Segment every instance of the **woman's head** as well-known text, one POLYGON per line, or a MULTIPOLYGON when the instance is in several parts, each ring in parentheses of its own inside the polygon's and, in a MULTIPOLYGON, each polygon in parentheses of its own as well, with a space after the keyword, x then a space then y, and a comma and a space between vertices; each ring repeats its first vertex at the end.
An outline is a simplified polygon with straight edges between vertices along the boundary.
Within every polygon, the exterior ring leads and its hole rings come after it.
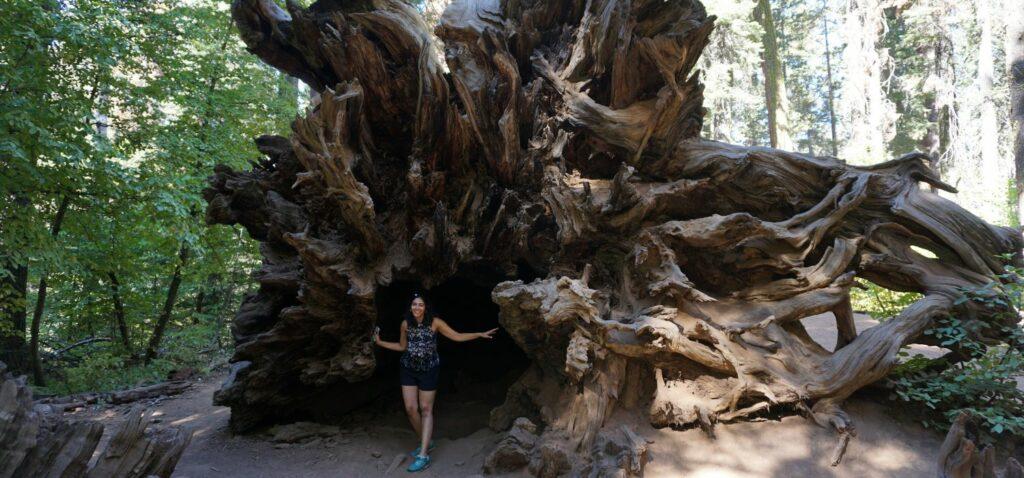
POLYGON ((426 309, 426 305, 424 299, 418 294, 414 294, 413 298, 410 305, 410 312, 416 319, 422 318, 424 313, 426 309))
POLYGON ((425 323, 429 324, 432 319, 433 314, 422 295, 418 293, 414 293, 410 301, 408 312, 406 314, 406 319, 409 323, 409 325, 416 325, 418 321, 422 321, 425 323))

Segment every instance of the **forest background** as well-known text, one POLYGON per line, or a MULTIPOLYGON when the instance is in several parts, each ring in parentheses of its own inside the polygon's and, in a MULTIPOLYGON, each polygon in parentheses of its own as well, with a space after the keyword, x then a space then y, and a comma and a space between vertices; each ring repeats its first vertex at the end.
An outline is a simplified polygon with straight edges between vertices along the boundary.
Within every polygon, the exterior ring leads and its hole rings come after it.
MULTIPOLYGON (((0 20, 0 361, 31 376, 37 395, 113 390, 160 380, 172 370, 191 368, 204 371, 224 362, 231 352, 230 318, 256 283, 248 278, 260 261, 256 244, 239 227, 205 227, 202 191, 217 162, 241 169, 260 158, 252 139, 261 134, 285 134, 294 115, 308 106, 309 90, 248 54, 231 24, 228 2, 210 0, 137 2, 122 0, 6 0, 0 20)), ((943 180, 961 191, 949 198, 992 223, 1020 227, 1024 157, 1021 124, 1024 114, 1024 0, 704 0, 707 10, 719 18, 701 63, 706 108, 704 137, 732 143, 767 146, 842 159, 857 165, 877 164, 913 151, 928 153, 943 180)), ((1024 431, 1020 395, 1005 387, 1021 372, 1020 352, 981 350, 979 357, 998 356, 1000 360, 966 362, 952 378, 925 374, 927 363, 896 375, 896 398, 951 412, 979 401, 1010 400, 1004 412, 989 419, 992 431, 1024 431), (979 371, 984 375, 978 390, 940 389, 919 397, 899 393, 898 382, 907 380, 903 392, 952 383, 975 383, 962 377, 979 371), (966 395, 968 401, 942 407, 951 395, 966 395)), ((866 284, 855 298, 855 307, 883 321, 911 298, 866 284)), ((429 19, 437 20, 446 2, 417 3, 429 19)), ((957 337, 956 324, 944 323, 934 333, 957 337)))

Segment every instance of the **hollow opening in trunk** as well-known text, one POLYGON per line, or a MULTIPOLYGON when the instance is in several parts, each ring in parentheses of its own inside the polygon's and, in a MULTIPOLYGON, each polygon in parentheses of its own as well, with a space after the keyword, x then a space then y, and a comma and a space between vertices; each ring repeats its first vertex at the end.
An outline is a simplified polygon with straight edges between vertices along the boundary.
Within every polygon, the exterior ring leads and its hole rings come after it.
MULTIPOLYGON (((464 436, 488 425, 490 410, 503 403, 508 389, 530 364, 529 359, 506 332, 498 327, 499 307, 491 301, 490 293, 497 281, 454 278, 430 289, 423 288, 417 281, 397 281, 378 290, 376 300, 381 339, 398 342, 401 322, 409 308, 414 291, 424 296, 429 308, 457 332, 479 332, 499 328, 493 339, 477 339, 465 342, 456 342, 439 334, 437 338, 441 370, 434 410, 438 421, 437 436, 442 437, 464 436)), ((378 348, 376 376, 393 383, 385 392, 386 402, 397 411, 402 411, 400 387, 398 379, 400 353, 378 348)))

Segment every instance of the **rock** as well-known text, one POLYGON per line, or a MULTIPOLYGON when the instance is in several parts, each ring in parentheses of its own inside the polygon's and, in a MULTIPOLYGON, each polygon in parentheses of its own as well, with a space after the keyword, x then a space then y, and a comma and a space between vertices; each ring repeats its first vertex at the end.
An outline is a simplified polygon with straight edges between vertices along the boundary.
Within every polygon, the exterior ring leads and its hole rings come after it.
POLYGON ((185 368, 173 370, 168 373, 167 379, 171 381, 181 381, 189 379, 193 377, 199 373, 195 368, 189 367, 185 367, 185 368))
POLYGON ((383 454, 378 451, 375 451, 370 454, 375 458, 380 458, 382 455, 383 454))
POLYGON ((42 415, 53 413, 54 409, 50 405, 44 404, 34 404, 33 407, 33 411, 38 414, 44 414, 42 415))
POLYGON ((601 435, 593 450, 593 462, 590 476, 594 478, 614 478, 638 477, 643 476, 645 464, 649 459, 647 443, 644 439, 625 426, 621 426, 621 434, 610 433, 601 435))
POLYGON ((296 422, 290 424, 273 426, 269 431, 272 436, 272 441, 276 442, 293 443, 301 441, 308 438, 319 437, 325 437, 335 435, 340 431, 337 426, 326 425, 310 422, 296 422))
POLYGON ((490 474, 504 473, 518 470, 527 465, 530 461, 530 452, 518 444, 505 441, 503 441, 485 458, 484 467, 485 473, 490 474))
POLYGON ((537 427, 532 421, 525 417, 517 417, 513 422, 513 428, 519 428, 533 434, 537 434, 537 427))
POLYGON ((530 473, 539 478, 554 478, 567 472, 572 468, 570 458, 570 452, 566 443, 561 440, 546 441, 540 448, 539 454, 532 459, 529 465, 529 469, 530 473))
POLYGON ((538 439, 536 434, 537 428, 533 422, 521 416, 515 420, 511 428, 499 442, 496 447, 486 458, 484 464, 484 471, 489 474, 510 472, 518 470, 527 465, 530 461, 532 451, 538 439))

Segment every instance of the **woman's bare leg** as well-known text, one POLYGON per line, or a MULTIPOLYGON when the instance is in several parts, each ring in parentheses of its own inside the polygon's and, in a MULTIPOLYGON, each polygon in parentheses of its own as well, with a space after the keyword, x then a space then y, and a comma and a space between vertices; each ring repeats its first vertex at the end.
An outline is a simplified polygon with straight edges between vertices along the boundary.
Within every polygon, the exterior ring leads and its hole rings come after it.
POLYGON ((426 391, 420 390, 418 394, 422 428, 420 456, 427 456, 429 444, 432 434, 433 424, 434 421, 432 411, 436 391, 426 391))
POLYGON ((422 436, 422 429, 421 416, 418 409, 417 395, 418 393, 418 387, 414 386, 410 386, 402 385, 402 394, 406 412, 410 422, 415 432, 417 437, 422 436))

